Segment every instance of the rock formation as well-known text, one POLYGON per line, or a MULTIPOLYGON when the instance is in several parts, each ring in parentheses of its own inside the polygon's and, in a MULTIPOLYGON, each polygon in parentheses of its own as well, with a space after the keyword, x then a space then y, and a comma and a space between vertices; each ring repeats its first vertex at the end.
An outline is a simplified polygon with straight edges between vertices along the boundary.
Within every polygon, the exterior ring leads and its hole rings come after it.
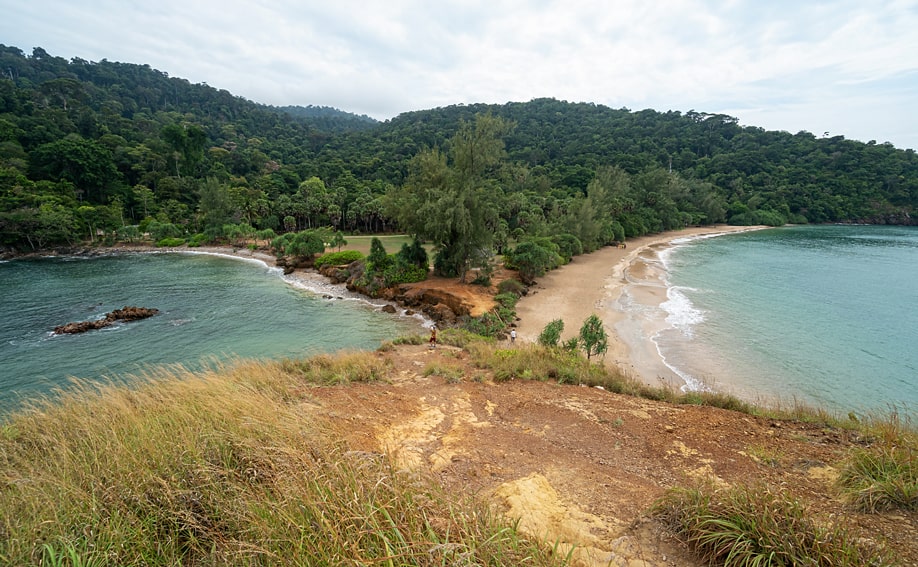
POLYGON ((74 322, 55 327, 53 331, 56 334, 76 334, 106 327, 111 325, 117 321, 133 321, 147 318, 159 313, 159 309, 130 306, 126 306, 106 314, 104 318, 92 321, 74 322))

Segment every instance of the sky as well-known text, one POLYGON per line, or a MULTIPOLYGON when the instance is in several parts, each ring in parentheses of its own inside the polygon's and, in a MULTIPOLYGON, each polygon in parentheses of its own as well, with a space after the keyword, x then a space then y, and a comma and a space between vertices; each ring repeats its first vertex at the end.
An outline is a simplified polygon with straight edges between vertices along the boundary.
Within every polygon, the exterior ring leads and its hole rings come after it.
POLYGON ((61 58, 146 64, 171 76, 209 85, 262 104, 328 106, 386 121, 403 112, 460 104, 522 102, 543 97, 639 110, 721 113, 736 117, 741 125, 882 143, 918 150, 918 0, 383 0, 158 0, 150 3, 125 0, 0 0, 0 43, 19 48, 29 56, 35 46, 61 58))

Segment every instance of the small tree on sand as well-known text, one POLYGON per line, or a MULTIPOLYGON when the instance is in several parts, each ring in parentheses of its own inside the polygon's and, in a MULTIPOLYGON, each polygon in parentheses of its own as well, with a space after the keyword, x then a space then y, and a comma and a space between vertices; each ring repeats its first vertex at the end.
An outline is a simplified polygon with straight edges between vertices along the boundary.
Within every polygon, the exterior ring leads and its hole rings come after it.
POLYGON ((538 340, 539 344, 546 347, 554 347, 558 346, 564 326, 563 320, 559 319, 555 319, 547 324, 539 335, 538 340))
POLYGON ((608 348, 607 337, 601 320, 595 314, 591 314, 584 322, 580 330, 579 338, 581 347, 586 353, 589 361, 593 355, 605 354, 608 348))

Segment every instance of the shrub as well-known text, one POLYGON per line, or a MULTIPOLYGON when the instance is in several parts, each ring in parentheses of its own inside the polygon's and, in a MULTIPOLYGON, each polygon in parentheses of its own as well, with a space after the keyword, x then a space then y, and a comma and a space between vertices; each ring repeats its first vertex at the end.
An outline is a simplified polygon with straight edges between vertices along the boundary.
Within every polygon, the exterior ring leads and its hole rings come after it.
POLYGON ((177 247, 183 245, 185 242, 185 240, 181 238, 166 237, 156 242, 156 247, 177 247))
POLYGON ((518 270, 521 280, 525 283, 532 284, 535 278, 544 275, 547 271, 558 267, 563 259, 559 254, 557 245, 547 238, 536 238, 519 244, 505 255, 505 263, 508 268, 518 270))
POLYGON ((383 281, 387 287, 403 283, 411 283, 425 280, 428 275, 428 271, 418 266, 403 263, 402 261, 397 260, 386 266, 382 273, 383 281))
POLYGON ((192 235, 188 242, 188 247, 198 247, 205 244, 209 243, 210 241, 209 237, 203 233, 197 233, 192 235))
POLYGON ((512 293, 520 297, 525 294, 527 290, 525 285, 517 279, 512 278, 502 281, 498 285, 498 293, 502 294, 507 293, 512 293))
POLYGON ((424 248, 419 238, 415 237, 410 246, 406 243, 402 245, 401 249, 397 255, 398 259, 410 265, 414 265, 429 272, 429 258, 427 252, 424 248))
POLYGON ((326 266, 334 266, 345 265, 364 258, 363 254, 361 252, 354 250, 344 250, 346 251, 334 252, 325 254, 315 260, 315 267, 320 268, 326 266))
POLYGON ((512 293, 498 293, 494 298, 497 303, 502 306, 508 309, 515 309, 515 306, 520 297, 512 293))
POLYGON ((538 340, 539 344, 546 347, 554 347, 558 346, 564 326, 563 320, 559 319, 555 319, 547 324, 539 335, 538 340))
POLYGON ((580 240, 574 235, 567 233, 563 233, 552 236, 551 239, 558 247, 558 252, 566 263, 571 261, 572 257, 583 254, 583 246, 580 240))
POLYGON ((479 317, 472 317, 468 318, 464 321, 463 328, 468 331, 486 337, 493 338, 506 328, 506 324, 498 314, 488 312, 479 317))

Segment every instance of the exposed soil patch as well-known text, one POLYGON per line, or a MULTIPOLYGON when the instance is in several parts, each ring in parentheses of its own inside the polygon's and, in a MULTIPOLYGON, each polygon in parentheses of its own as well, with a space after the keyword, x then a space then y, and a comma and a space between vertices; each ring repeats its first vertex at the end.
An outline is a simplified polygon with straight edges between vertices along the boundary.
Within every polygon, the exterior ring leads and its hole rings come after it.
POLYGON ((356 450, 390 452, 404 467, 430 472, 451 490, 478 494, 520 522, 521 528, 548 541, 577 546, 573 554, 582 565, 699 565, 673 537, 645 515, 648 508, 667 488, 705 478, 718 483, 770 483, 803 498, 817 514, 857 526, 866 537, 886 541, 905 565, 918 564, 918 513, 858 514, 845 508, 831 488, 836 466, 849 446, 864 442, 853 434, 802 423, 776 421, 709 407, 678 406, 609 393, 600 389, 531 381, 491 382, 487 372, 470 366, 464 351, 442 345, 433 351, 424 346, 401 346, 392 352, 376 354, 391 360, 392 370, 386 383, 314 388, 313 394, 323 413, 340 426, 342 437, 356 450), (457 383, 437 376, 423 377, 424 370, 432 363, 463 368, 463 379, 457 383))

